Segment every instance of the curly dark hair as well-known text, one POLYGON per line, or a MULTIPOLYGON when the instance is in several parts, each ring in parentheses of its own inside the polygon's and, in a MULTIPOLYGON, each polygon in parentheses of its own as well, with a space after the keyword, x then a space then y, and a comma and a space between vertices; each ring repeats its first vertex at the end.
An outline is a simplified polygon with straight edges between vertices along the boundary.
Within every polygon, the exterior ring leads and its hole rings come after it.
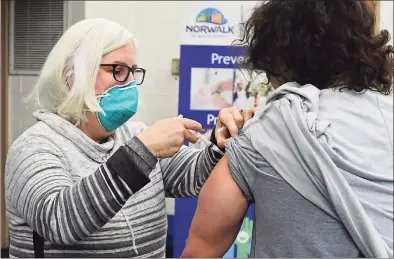
POLYGON ((253 11, 251 16, 244 24, 241 38, 233 43, 236 45, 246 47, 248 55, 243 65, 251 71, 266 72, 268 77, 273 75, 287 81, 295 81, 301 84, 312 84, 321 89, 342 86, 360 92, 370 89, 385 94, 390 94, 393 84, 393 47, 386 45, 390 37, 388 31, 384 30, 378 35, 374 35, 375 16, 365 1, 353 0, 272 0, 258 5, 253 11))

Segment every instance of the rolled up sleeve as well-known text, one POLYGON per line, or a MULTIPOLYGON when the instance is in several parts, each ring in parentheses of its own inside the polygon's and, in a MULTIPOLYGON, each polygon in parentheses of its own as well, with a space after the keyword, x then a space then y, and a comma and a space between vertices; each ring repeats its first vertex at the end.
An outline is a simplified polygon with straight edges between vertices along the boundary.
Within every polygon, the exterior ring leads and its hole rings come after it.
POLYGON ((234 180, 240 189, 247 200, 251 203, 254 201, 253 191, 253 187, 258 171, 259 161, 259 157, 262 158, 253 147, 249 139, 245 135, 241 133, 242 134, 238 137, 228 139, 226 143, 226 154, 228 157, 228 164, 229 170, 234 180))

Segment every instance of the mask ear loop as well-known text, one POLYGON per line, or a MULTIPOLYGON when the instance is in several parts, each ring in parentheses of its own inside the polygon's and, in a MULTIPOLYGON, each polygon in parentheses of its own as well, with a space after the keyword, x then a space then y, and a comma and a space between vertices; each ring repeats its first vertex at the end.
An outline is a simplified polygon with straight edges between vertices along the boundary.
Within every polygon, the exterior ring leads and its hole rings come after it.
POLYGON ((125 84, 121 85, 116 85, 108 89, 104 92, 101 94, 97 96, 100 97, 106 97, 110 96, 109 91, 113 89, 114 88, 119 88, 120 91, 122 91, 132 88, 137 87, 136 83, 134 83, 132 84, 130 83, 135 82, 135 80, 132 80, 125 84), (129 84, 130 84, 132 85, 126 86, 129 84))
POLYGON ((132 88, 133 88, 137 87, 136 80, 132 80, 127 83, 123 85, 117 86, 115 87, 119 87, 119 90, 122 91, 132 88))
POLYGON ((130 85, 132 86, 128 86, 123 88, 118 89, 121 91, 127 90, 133 88, 137 88, 137 85, 130 85))
POLYGON ((97 98, 107 97, 110 96, 110 92, 109 94, 106 90, 106 92, 101 93, 103 94, 96 95, 96 99, 97 98))

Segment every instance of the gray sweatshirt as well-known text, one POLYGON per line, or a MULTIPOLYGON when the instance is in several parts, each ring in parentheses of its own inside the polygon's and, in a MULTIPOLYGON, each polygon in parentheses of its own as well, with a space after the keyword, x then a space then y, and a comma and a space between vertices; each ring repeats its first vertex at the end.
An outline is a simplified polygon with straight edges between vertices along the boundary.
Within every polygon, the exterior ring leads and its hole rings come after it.
POLYGON ((300 86, 296 83, 287 83, 274 91, 268 100, 268 105, 257 113, 253 119, 249 121, 238 138, 231 139, 226 146, 230 171, 246 198, 255 204, 256 217, 253 232, 252 256, 259 257, 393 257, 393 97, 370 91, 361 94, 346 90, 330 89, 320 90, 311 85, 300 86))
POLYGON ((208 147, 204 151, 183 147, 174 157, 157 160, 135 136, 146 127, 143 123, 130 121, 120 128, 104 143, 96 143, 69 122, 54 114, 38 110, 34 115, 38 122, 22 134, 10 147, 6 164, 6 205, 9 228, 11 257, 34 257, 32 237, 34 230, 45 239, 45 257, 165 257, 167 218, 165 206, 165 197, 188 197, 197 196, 203 184, 221 156, 208 147))

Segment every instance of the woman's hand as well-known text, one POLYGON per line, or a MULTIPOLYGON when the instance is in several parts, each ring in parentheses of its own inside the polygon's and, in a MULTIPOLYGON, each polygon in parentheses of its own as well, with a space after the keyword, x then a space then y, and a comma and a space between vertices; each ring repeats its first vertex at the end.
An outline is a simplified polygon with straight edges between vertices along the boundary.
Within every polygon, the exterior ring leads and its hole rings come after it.
POLYGON ((179 116, 177 117, 160 120, 156 122, 150 127, 146 129, 141 133, 137 136, 140 140, 151 152, 155 157, 160 158, 172 157, 176 153, 177 153, 184 143, 185 140, 194 143, 198 140, 189 130, 193 130, 198 132, 202 129, 202 125, 196 121, 179 116))
POLYGON ((227 139, 230 137, 238 136, 239 130, 244 126, 245 122, 252 118, 254 116, 256 109, 254 108, 242 110, 239 110, 233 107, 223 109, 219 112, 218 119, 215 129, 215 136, 217 143, 220 148, 224 148, 227 139))

